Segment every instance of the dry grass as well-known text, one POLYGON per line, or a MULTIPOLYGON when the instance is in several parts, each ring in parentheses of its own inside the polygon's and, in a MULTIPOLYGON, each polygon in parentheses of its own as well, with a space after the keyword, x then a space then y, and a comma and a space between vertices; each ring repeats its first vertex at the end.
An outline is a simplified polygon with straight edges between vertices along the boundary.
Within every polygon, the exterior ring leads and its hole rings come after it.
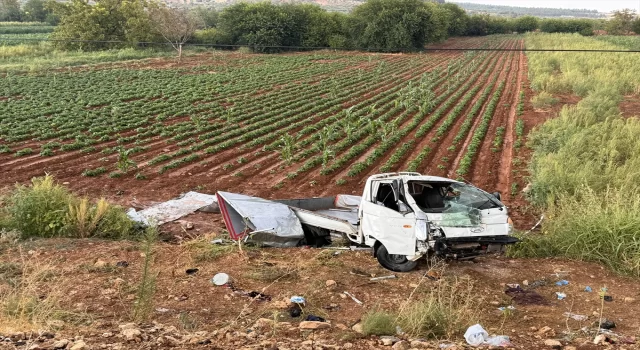
POLYGON ((261 266, 251 271, 246 272, 244 275, 245 278, 251 279, 263 282, 272 282, 278 280, 288 280, 298 278, 297 269, 295 266, 288 265, 287 267, 273 266, 266 266, 261 266))
POLYGON ((366 335, 395 335, 397 325, 404 332, 413 337, 418 337, 444 339, 451 339, 462 334, 468 326, 478 322, 483 298, 476 290, 473 280, 469 277, 449 276, 444 275, 445 266, 443 262, 432 261, 431 267, 397 311, 386 311, 375 308, 363 316, 362 321, 363 330, 366 335), (436 281, 430 281, 426 276, 445 276, 436 281))
POLYGON ((407 305, 398 316, 397 322, 404 332, 410 335, 431 338, 446 338, 451 339, 463 333, 467 326, 478 322, 480 314, 480 308, 483 299, 481 295, 476 293, 474 282, 468 277, 448 276, 437 281, 432 289, 424 296, 418 300, 407 305))
POLYGON ((109 205, 104 198, 100 199, 93 208, 90 204, 88 198, 84 197, 77 204, 69 204, 69 209, 67 213, 67 219, 68 223, 75 232, 78 237, 83 238, 89 237, 97 228, 99 223, 109 210, 109 205))
POLYGON ((57 277, 54 267, 46 261, 33 257, 28 257, 23 255, 21 263, 3 263, 0 267, 0 331, 23 329, 47 328, 51 321, 68 319, 72 314, 60 308, 60 302, 65 296, 64 289, 57 277))
POLYGON ((191 258, 195 263, 210 262, 232 253, 239 251, 237 244, 212 244, 211 241, 220 238, 226 238, 216 235, 215 233, 211 233, 202 236, 190 241, 185 242, 184 246, 191 256, 191 258))
POLYGON ((373 335, 383 336, 384 335, 392 335, 396 334, 395 317, 394 315, 388 312, 381 310, 377 309, 373 309, 366 313, 362 318, 362 325, 363 333, 368 336, 373 335))

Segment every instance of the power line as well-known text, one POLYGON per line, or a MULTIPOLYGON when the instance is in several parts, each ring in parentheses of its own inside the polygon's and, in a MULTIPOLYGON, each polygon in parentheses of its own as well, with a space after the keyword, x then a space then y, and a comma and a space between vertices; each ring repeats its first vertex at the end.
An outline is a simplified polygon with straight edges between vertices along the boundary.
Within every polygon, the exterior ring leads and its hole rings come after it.
MULTIPOLYGON (((358 48, 315 46, 294 46, 272 45, 223 44, 191 43, 186 43, 181 46, 208 47, 226 49, 242 48, 263 49, 279 49, 302 50, 328 50, 351 51, 399 52, 407 52, 406 48, 358 48)), ((538 49, 516 48, 487 48, 483 47, 451 48, 426 47, 419 50, 414 51, 419 52, 450 51, 507 52, 560 52, 593 53, 640 53, 640 50, 620 50, 606 49, 602 50, 592 49, 538 49)), ((0 41, 26 41, 49 42, 91 43, 120 44, 134 44, 139 46, 150 45, 154 45, 169 46, 178 44, 166 42, 131 42, 119 40, 92 40, 70 39, 48 39, 26 38, 0 38, 0 41)))

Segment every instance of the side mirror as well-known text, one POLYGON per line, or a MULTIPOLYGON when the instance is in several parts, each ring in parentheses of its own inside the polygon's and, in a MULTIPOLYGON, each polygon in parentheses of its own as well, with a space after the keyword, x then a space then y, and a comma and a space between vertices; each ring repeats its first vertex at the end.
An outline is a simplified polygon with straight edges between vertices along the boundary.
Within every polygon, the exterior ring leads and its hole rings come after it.
POLYGON ((501 201, 501 196, 500 192, 493 192, 492 195, 497 199, 500 201, 501 201))

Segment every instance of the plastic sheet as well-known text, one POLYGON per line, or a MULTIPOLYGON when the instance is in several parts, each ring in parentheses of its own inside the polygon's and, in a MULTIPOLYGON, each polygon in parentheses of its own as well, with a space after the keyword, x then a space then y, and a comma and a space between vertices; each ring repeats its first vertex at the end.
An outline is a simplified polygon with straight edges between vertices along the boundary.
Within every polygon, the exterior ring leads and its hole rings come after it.
POLYGON ((192 213, 202 208, 207 207, 212 208, 217 207, 217 199, 215 195, 204 194, 192 191, 187 193, 176 199, 154 205, 146 209, 138 211, 132 208, 126 213, 130 219, 146 226, 151 225, 161 225, 168 222, 174 221, 182 217, 192 213))

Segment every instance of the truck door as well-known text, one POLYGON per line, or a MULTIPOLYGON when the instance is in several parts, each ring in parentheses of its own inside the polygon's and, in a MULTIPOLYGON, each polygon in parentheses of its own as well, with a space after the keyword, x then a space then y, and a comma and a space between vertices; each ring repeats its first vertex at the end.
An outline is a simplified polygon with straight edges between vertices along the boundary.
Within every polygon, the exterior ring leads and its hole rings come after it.
POLYGON ((366 194, 361 206, 361 224, 364 235, 375 239, 379 241, 386 247, 389 254, 412 256, 416 255, 416 246, 415 227, 416 219, 415 215, 403 201, 398 192, 398 186, 389 181, 376 181, 372 184, 370 193, 366 194))

